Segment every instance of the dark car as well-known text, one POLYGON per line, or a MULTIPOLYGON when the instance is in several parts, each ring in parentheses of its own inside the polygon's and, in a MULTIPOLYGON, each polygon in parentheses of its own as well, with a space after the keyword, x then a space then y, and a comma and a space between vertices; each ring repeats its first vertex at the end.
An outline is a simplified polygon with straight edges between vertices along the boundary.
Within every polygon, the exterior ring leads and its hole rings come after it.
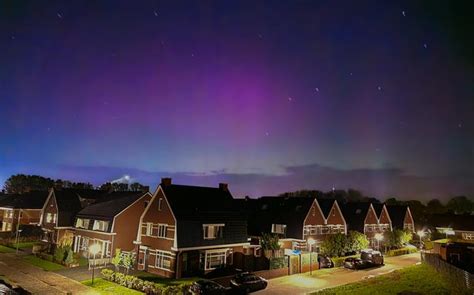
POLYGON ((368 264, 363 261, 362 259, 353 257, 349 257, 344 260, 344 267, 350 269, 361 269, 369 266, 368 265, 368 264))
POLYGON ((361 253, 361 258, 350 257, 345 259, 344 262, 344 266, 345 268, 354 269, 363 269, 378 266, 380 266, 384 264, 384 260, 383 256, 379 251, 367 250, 363 250, 361 253))
POLYGON ((211 280, 198 280, 192 284, 189 290, 191 294, 215 295, 228 294, 231 288, 227 288, 211 280))
POLYGON ((260 290, 266 289, 268 282, 263 278, 250 273, 242 273, 236 275, 230 282, 231 287, 233 291, 242 294, 246 294, 260 290))
POLYGON ((334 267, 334 263, 329 256, 325 255, 318 255, 318 259, 319 267, 322 268, 332 268, 334 267))

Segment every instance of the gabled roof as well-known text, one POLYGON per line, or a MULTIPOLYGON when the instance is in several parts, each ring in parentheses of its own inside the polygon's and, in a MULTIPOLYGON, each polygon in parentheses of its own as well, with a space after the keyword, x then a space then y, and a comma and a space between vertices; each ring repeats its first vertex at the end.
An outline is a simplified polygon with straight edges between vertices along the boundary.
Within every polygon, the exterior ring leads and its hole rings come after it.
POLYGON ((303 231, 304 221, 316 197, 292 197, 270 196, 266 196, 255 200, 249 213, 249 234, 252 235, 259 236, 263 233, 271 233, 272 224, 286 224, 286 238, 302 239, 303 231))
POLYGON ((348 230, 355 230, 360 232, 364 232, 364 225, 365 219, 368 213, 371 204, 368 202, 360 202, 356 203, 351 203, 341 204, 340 207, 347 223, 348 230))
POLYGON ((43 205, 49 194, 49 191, 33 191, 21 194, 16 194, 8 195, 0 201, 0 207, 4 207, 16 209, 42 209, 43 205))
POLYGON ((175 218, 178 226, 177 235, 177 246, 180 248, 191 247, 208 246, 218 244, 226 244, 247 243, 247 224, 246 217, 242 210, 236 206, 236 203, 228 189, 220 188, 169 184, 165 185, 161 183, 160 187, 163 191, 175 218), (225 224, 222 238, 211 240, 204 240, 202 230, 203 224, 225 224))
POLYGON ((74 225, 75 215, 82 209, 80 200, 79 195, 76 190, 70 189, 63 189, 61 190, 54 190, 54 194, 57 206, 58 206, 58 217, 57 224, 59 227, 70 226, 74 225))
POLYGON ((372 205, 375 211, 377 218, 380 219, 381 213, 382 213, 384 204, 378 203, 372 203, 372 205))
POLYGON ((434 214, 427 217, 427 223, 429 226, 436 227, 452 228, 453 230, 470 231, 474 231, 474 215, 467 215, 445 214, 434 214))
POLYGON ((87 207, 86 207, 77 213, 77 217, 80 217, 92 219, 111 220, 123 210, 147 193, 141 192, 114 192, 107 194, 107 197, 102 199, 101 202, 96 203, 87 207))
POLYGON ((317 199, 319 206, 324 215, 324 218, 327 219, 334 204, 335 200, 336 199, 317 199))
POLYGON ((394 228, 403 229, 404 227, 404 219, 408 209, 408 206, 404 205, 386 205, 391 220, 392 222, 392 227, 394 228))

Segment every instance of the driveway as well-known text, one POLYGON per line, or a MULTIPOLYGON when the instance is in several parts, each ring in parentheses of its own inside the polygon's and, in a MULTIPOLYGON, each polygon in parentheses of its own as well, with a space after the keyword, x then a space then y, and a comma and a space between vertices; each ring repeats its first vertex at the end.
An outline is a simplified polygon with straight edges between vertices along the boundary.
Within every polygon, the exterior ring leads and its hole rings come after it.
POLYGON ((326 269, 314 271, 311 277, 309 273, 287 276, 269 280, 269 284, 265 290, 253 293, 257 295, 272 294, 305 294, 319 290, 355 282, 378 275, 386 274, 395 270, 416 264, 421 261, 419 252, 406 255, 394 257, 385 257, 385 265, 381 267, 355 271, 342 268, 326 269))
POLYGON ((35 266, 33 266, 23 261, 22 256, 18 256, 12 253, 0 253, 0 276, 6 277, 10 283, 15 284, 34 294, 99 294, 92 289, 76 281, 67 278, 61 275, 49 271, 45 271, 35 266))

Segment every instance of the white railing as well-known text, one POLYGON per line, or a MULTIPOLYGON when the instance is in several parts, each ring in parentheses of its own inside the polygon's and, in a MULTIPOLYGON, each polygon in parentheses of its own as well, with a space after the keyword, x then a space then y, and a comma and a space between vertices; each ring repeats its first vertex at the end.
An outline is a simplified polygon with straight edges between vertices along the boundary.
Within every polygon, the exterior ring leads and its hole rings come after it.
POLYGON ((107 266, 111 261, 112 258, 97 258, 95 259, 89 259, 89 270, 91 270, 93 268, 97 269, 98 268, 103 268, 107 266))

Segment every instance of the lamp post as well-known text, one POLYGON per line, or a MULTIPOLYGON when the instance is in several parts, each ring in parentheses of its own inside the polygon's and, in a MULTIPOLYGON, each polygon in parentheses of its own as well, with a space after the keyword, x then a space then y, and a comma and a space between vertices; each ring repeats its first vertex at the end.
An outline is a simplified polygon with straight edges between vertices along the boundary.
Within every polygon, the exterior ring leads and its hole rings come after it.
POLYGON ((377 241, 377 250, 381 251, 380 250, 380 241, 384 240, 383 239, 383 235, 380 233, 376 233, 374 237, 377 241))
POLYGON ((92 281, 91 285, 95 284, 94 283, 95 261, 95 257, 98 252, 99 254, 100 249, 100 245, 97 243, 93 243, 89 248, 89 265, 91 265, 90 260, 90 256, 92 253, 94 264, 93 266, 92 264, 92 281))
POLYGON ((309 238, 308 240, 308 244, 310 247, 310 275, 312 275, 312 254, 313 246, 316 242, 313 238, 309 238))
POLYGON ((421 251, 422 248, 422 239, 425 235, 425 232, 422 230, 418 231, 417 233, 419 237, 419 241, 420 245, 419 247, 421 251))

